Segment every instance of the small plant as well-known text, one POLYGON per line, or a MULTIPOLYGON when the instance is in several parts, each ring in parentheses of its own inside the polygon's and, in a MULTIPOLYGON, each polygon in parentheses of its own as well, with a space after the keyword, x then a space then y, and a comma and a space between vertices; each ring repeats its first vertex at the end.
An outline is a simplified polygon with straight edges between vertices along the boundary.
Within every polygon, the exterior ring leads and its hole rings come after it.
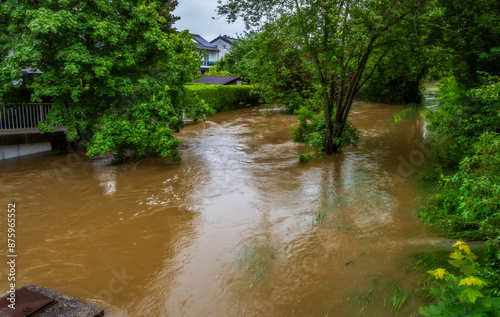
POLYGON ((398 283, 393 283, 392 287, 391 306, 391 311, 395 311, 397 312, 402 310, 406 303, 410 295, 410 292, 407 292, 403 291, 398 283))
POLYGON ((451 260, 448 262, 460 271, 461 275, 457 276, 442 268, 428 271, 428 273, 435 277, 435 282, 440 288, 432 288, 431 293, 437 297, 439 304, 420 308, 420 313, 426 316, 434 317, 441 316, 500 316, 500 298, 492 298, 484 295, 481 291, 488 283, 475 275, 478 273, 478 265, 474 260, 478 257, 472 253, 469 246, 461 241, 459 241, 453 245, 455 250, 450 256, 451 260))
POLYGON ((325 215, 324 214, 322 211, 318 211, 316 215, 316 221, 318 222, 323 220, 325 215))
POLYGON ((298 155, 298 159, 300 163, 304 163, 307 162, 315 157, 310 151, 311 150, 307 149, 305 154, 300 154, 298 155))
POLYGON ((415 116, 420 114, 423 109, 423 104, 419 104, 413 103, 414 104, 410 104, 407 108, 401 110, 394 113, 393 118, 391 124, 394 127, 403 122, 406 117, 415 116))

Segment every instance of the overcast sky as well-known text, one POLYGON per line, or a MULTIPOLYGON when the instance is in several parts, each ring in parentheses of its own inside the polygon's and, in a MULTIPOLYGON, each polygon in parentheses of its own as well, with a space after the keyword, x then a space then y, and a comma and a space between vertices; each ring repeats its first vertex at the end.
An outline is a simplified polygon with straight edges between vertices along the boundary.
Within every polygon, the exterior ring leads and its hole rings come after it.
POLYGON ((236 37, 237 34, 243 33, 244 29, 244 25, 243 21, 239 20, 237 22, 229 24, 226 21, 225 17, 217 16, 216 10, 217 4, 217 0, 178 0, 179 3, 174 12, 173 12, 175 16, 179 16, 181 18, 173 25, 180 31, 188 29, 190 33, 199 34, 209 42, 221 34, 236 37), (213 16, 217 19, 212 19, 213 16))

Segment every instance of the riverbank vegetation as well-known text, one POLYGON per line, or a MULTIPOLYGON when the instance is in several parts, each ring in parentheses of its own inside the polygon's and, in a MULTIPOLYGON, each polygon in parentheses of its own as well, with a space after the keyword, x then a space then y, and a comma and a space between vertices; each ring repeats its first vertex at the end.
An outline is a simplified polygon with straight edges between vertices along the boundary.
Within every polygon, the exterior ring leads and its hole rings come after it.
POLYGON ((496 316, 500 315, 500 298, 485 291, 489 283, 481 276, 481 267, 477 261, 478 256, 473 253, 468 245, 461 241, 459 241, 453 245, 455 251, 449 255, 450 260, 446 266, 427 271, 436 287, 431 287, 431 293, 437 297, 437 305, 424 306, 420 308, 420 313, 426 316, 496 316))
POLYGON ((486 241, 486 248, 480 261, 479 274, 487 283, 485 291, 498 297, 500 293, 500 152, 500 101, 499 97, 500 87, 498 77, 489 77, 480 87, 469 89, 462 88, 455 77, 444 79, 441 90, 443 103, 439 109, 429 113, 427 117, 430 140, 434 146, 433 167, 424 174, 426 180, 424 184, 429 194, 422 199, 419 215, 425 222, 441 231, 449 237, 467 240, 479 240, 486 241))
MULTIPOLYGON (((424 171, 422 181, 428 193, 421 201, 419 215, 425 222, 441 231, 448 237, 466 240, 478 240, 485 241, 486 247, 480 251, 481 256, 477 260, 477 276, 485 282, 482 294, 496 297, 500 295, 500 201, 500 135, 500 79, 498 47, 500 47, 499 6, 498 2, 490 1, 458 3, 443 0, 438 2, 442 8, 441 15, 442 23, 434 25, 431 33, 433 57, 440 74, 440 106, 436 109, 428 112, 426 117, 429 140, 433 145, 432 167, 424 171)), ((434 312, 447 316, 451 316, 450 306, 444 302, 450 300, 451 292, 459 288, 449 285, 443 292, 434 292, 439 298, 439 308, 434 308, 434 312)), ((464 308, 462 316, 473 316, 472 311, 464 308)), ((428 316, 433 316, 433 312, 426 309, 428 316)), ((467 304, 466 300, 459 303, 467 304)))
MULTIPOLYGON (((247 106, 258 105, 259 97, 258 93, 253 85, 208 85, 195 83, 185 84, 185 88, 189 95, 193 97, 193 102, 201 102, 217 112, 226 111, 238 109, 247 106)), ((190 117, 199 117, 199 114, 190 115, 190 117)))
POLYGON ((500 283, 500 177, 500 23, 500 3, 490 0, 457 2, 448 0, 417 2, 391 2, 390 15, 385 9, 389 2, 380 1, 373 7, 353 1, 280 1, 229 1, 219 7, 219 13, 226 14, 231 22, 241 14, 248 25, 259 25, 259 30, 247 33, 235 46, 223 64, 224 69, 243 76, 256 85, 262 86, 263 101, 283 103, 288 111, 297 114, 298 124, 293 133, 294 141, 307 143, 317 149, 316 155, 309 152, 298 157, 302 161, 336 152, 342 147, 356 141, 359 136, 355 128, 347 119, 353 97, 374 102, 415 104, 394 117, 394 125, 407 114, 420 112, 421 86, 423 78, 440 77, 440 107, 426 113, 428 138, 433 146, 433 156, 422 179, 430 195, 422 199, 419 215, 425 222, 443 232, 445 236, 469 240, 484 240, 487 246, 481 258, 478 273, 487 283, 483 291, 497 296, 500 283), (265 15, 265 22, 260 22, 265 15))

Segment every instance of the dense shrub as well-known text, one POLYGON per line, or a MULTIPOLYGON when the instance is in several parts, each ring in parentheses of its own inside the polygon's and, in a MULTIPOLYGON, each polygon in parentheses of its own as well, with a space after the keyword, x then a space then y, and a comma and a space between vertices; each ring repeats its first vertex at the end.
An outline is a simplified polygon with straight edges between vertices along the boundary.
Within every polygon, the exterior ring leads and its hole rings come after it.
POLYGON ((474 154, 474 147, 472 146, 484 132, 488 131, 495 132, 500 132, 500 118, 499 114, 500 108, 500 79, 497 77, 491 77, 485 80, 484 85, 476 89, 464 90, 459 84, 453 76, 442 80, 442 85, 440 91, 442 95, 442 105, 438 110, 429 112, 426 119, 429 123, 428 128, 430 132, 432 140, 436 147, 436 157, 442 166, 455 169, 463 158, 474 154))
POLYGON ((486 240, 487 247, 482 266, 477 275, 491 282, 487 290, 491 296, 498 296, 500 292, 500 124, 500 79, 496 77, 483 78, 483 85, 474 89, 466 89, 453 77, 441 79, 441 91, 443 103, 439 109, 431 112, 427 117, 431 139, 435 146, 435 155, 438 172, 443 171, 439 178, 439 183, 436 194, 424 200, 420 208, 420 216, 429 223, 445 230, 448 236, 474 240, 486 240))
POLYGON ((218 112, 232 110, 242 108, 248 105, 258 105, 258 93, 255 92, 254 86, 250 85, 216 85, 194 84, 190 84, 185 86, 188 91, 203 101, 218 112))
POLYGON ((462 160, 458 171, 450 176, 441 176, 440 193, 428 199, 428 207, 423 209, 422 217, 430 222, 438 225, 450 232, 459 232, 458 235, 472 239, 479 239, 492 238, 500 235, 500 136, 495 133, 484 133, 473 146, 475 153, 471 156, 467 156, 462 160))
MULTIPOLYGON (((297 125, 292 132, 293 138, 294 141, 304 143, 316 149, 317 153, 316 155, 312 155, 309 151, 305 154, 299 155, 299 161, 304 162, 310 159, 322 156, 324 147, 325 131, 325 125, 324 114, 321 108, 321 102, 318 100, 319 96, 307 99, 301 107, 294 112, 297 114, 298 127, 297 125)), ((348 120, 341 138, 337 140, 341 146, 354 145, 359 141, 360 135, 359 130, 348 120)))

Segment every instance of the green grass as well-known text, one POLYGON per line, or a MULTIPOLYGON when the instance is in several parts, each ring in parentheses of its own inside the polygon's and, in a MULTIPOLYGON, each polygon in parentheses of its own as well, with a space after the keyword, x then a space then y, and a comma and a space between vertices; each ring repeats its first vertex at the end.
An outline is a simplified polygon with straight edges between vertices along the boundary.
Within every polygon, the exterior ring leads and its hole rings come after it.
POLYGON ((235 266, 239 267, 241 271, 248 275, 249 279, 249 289, 258 289, 263 281, 266 279, 268 273, 270 262, 275 259, 276 253, 278 248, 278 244, 266 244, 268 245, 246 247, 239 255, 238 258, 235 262, 235 266))
POLYGON ((403 314, 404 310, 403 309, 409 297, 411 292, 407 290, 407 292, 403 291, 398 283, 393 283, 392 287, 391 300, 391 311, 395 311, 397 312, 401 311, 403 314))
MULTIPOLYGON (((355 291, 347 298, 345 302, 352 305, 361 306, 358 315, 363 316, 366 314, 370 314, 370 310, 376 305, 379 307, 381 306, 397 316, 409 316, 408 312, 409 308, 406 305, 413 291, 404 291, 401 287, 399 282, 394 281, 380 284, 376 278, 371 281, 368 289, 355 291)), ((391 313, 387 312, 388 316, 391 313)))
POLYGON ((424 88, 429 89, 438 89, 441 85, 436 84, 432 84, 430 85, 425 85, 424 88))

